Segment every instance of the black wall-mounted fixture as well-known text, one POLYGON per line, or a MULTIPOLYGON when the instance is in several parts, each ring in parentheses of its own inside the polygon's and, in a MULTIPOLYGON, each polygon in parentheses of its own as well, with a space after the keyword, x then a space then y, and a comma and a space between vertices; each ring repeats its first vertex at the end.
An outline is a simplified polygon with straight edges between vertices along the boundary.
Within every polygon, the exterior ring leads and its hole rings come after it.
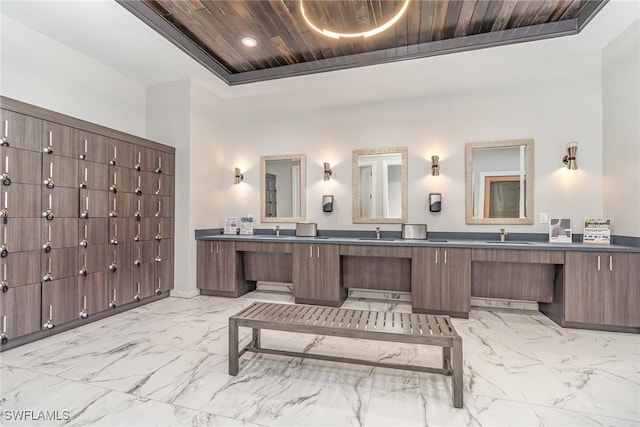
POLYGON ((323 195, 323 196, 322 200, 323 212, 332 212, 333 210, 333 203, 334 199, 333 195, 323 195))
POLYGON ((429 211, 432 212, 439 212, 441 211, 442 203, 442 197, 441 193, 430 193, 429 196, 429 211))

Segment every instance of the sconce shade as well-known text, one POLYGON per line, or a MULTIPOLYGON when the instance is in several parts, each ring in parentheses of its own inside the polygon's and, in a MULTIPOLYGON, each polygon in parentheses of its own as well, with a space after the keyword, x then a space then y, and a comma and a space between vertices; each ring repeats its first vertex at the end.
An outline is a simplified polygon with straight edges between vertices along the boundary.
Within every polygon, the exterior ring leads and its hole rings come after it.
POLYGON ((439 156, 435 155, 434 154, 431 158, 431 164, 432 162, 431 171, 432 176, 439 176, 440 172, 439 160, 439 156))
POLYGON ((234 184, 239 184, 243 181, 244 177, 244 175, 242 174, 240 169, 236 167, 234 170, 235 173, 234 184))
POLYGON ((578 146, 578 142, 572 142, 567 145, 567 154, 563 156, 562 161, 566 168, 572 170, 576 170, 578 169, 576 161, 576 157, 578 146))
POLYGON ((330 180, 331 174, 332 176, 332 171, 328 162, 324 162, 323 167, 324 165, 324 175, 323 180, 326 181, 330 180))

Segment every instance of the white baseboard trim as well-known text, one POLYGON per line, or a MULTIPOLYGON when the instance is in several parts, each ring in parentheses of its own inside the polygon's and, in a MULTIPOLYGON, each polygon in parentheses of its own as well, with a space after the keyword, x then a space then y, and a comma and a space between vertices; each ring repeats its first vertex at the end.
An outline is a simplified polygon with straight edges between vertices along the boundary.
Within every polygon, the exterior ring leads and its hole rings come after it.
POLYGON ((471 297, 471 307, 488 308, 493 308, 512 309, 525 310, 538 311, 539 309, 538 303, 534 301, 528 301, 514 300, 491 298, 475 297, 471 297))
POLYGON ((201 294, 200 293, 199 289, 187 290, 186 291, 173 289, 169 292, 171 297, 184 298, 189 299, 197 296, 201 294))
POLYGON ((353 298, 363 299, 380 300, 386 301, 405 302, 411 302, 411 294, 407 292, 395 291, 388 291, 369 289, 349 288, 348 293, 348 297, 353 298))

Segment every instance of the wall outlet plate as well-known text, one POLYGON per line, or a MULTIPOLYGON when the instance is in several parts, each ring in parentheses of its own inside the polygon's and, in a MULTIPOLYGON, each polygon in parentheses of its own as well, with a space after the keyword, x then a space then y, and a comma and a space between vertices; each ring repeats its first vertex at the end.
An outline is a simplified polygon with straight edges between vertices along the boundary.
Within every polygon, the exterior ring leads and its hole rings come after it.
POLYGON ((543 224, 547 224, 548 222, 548 213, 544 212, 540 212, 542 213, 539 213, 539 223, 543 224))

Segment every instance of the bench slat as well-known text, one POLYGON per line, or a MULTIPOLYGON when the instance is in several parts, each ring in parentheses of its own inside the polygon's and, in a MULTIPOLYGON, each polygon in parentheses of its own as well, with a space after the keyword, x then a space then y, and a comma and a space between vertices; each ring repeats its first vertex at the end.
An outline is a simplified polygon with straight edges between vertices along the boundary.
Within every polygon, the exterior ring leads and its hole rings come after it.
POLYGON ((316 306, 267 303, 261 303, 257 302, 232 317, 242 320, 267 322, 273 329, 280 329, 279 324, 296 326, 372 332, 387 334, 407 335, 419 337, 454 337, 458 336, 447 316, 430 315, 410 313, 398 313, 336 308, 316 306))

